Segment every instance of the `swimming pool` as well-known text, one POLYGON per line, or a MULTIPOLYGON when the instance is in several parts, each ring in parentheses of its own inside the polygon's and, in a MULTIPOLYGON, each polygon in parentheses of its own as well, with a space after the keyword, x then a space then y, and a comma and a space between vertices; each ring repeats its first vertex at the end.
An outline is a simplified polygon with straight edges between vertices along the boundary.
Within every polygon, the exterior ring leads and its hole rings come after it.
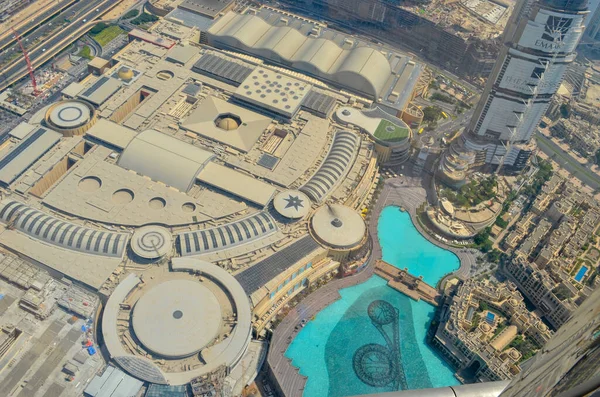
MULTIPOLYGON (((446 386, 458 384, 451 369, 425 341, 427 329, 434 313, 434 307, 424 302, 416 302, 386 285, 386 280, 374 275, 367 282, 339 291, 342 298, 323 310, 300 331, 285 353, 308 379, 303 396, 308 397, 339 397, 396 390, 446 386)), ((408 268, 411 273, 423 276, 428 283, 434 285, 446 274, 457 269, 459 265, 458 258, 450 252, 433 245, 423 238, 413 226, 408 213, 401 212, 397 207, 386 207, 379 218, 378 230, 385 260, 400 268, 408 268)), ((297 308, 301 313, 303 307, 301 302, 297 308)))
POLYGON ((584 265, 583 264, 577 273, 574 278, 577 282, 581 282, 581 281, 587 272, 588 271, 588 267, 584 265))

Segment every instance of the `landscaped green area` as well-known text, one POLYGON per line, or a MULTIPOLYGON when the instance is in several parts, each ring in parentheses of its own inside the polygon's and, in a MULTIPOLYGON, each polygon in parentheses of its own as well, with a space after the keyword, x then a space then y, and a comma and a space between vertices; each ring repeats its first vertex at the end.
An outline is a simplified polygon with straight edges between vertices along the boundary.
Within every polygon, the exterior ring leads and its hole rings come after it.
POLYGON ((84 58, 91 59, 93 58, 91 54, 91 49, 90 47, 86 45, 81 49, 77 55, 84 58))
POLYGON ((442 109, 440 107, 436 106, 429 106, 422 109, 424 114, 423 120, 424 122, 428 122, 430 123, 435 122, 441 118, 442 109))
POLYGON ((96 35, 100 33, 105 29, 109 27, 109 25, 103 22, 99 22, 91 28, 90 32, 92 35, 96 35))
POLYGON ((563 301, 572 297, 573 295, 568 288, 561 284, 559 284, 559 285, 552 290, 552 291, 560 301, 563 301))
POLYGON ((158 21, 159 18, 151 14, 146 13, 142 13, 137 17, 130 22, 134 25, 143 25, 149 23, 158 21))
POLYGON ((517 349, 522 355, 521 361, 527 360, 532 357, 541 347, 531 338, 525 338, 519 334, 509 345, 508 348, 513 347, 517 349))
POLYGON ((531 198, 530 205, 540 192, 543 186, 552 176, 553 172, 553 168, 551 163, 538 157, 537 159, 538 163, 538 172, 535 174, 531 183, 523 188, 522 193, 526 195, 531 198))
POLYGON ((435 93, 433 93, 430 97, 431 100, 436 100, 447 103, 452 104, 453 104, 457 101, 454 98, 448 95, 437 92, 435 93))
POLYGON ((113 25, 111 26, 107 26, 96 34, 92 33, 94 40, 98 42, 103 47, 110 42, 120 35, 125 33, 119 26, 113 25))
POLYGON ((139 10, 137 9, 133 9, 129 11, 122 16, 122 19, 130 19, 135 17, 138 16, 139 12, 139 10))
POLYGON ((454 204, 458 206, 467 208, 475 206, 483 202, 491 199, 495 197, 495 190, 497 183, 495 176, 491 176, 482 180, 473 180, 469 183, 464 185, 456 192, 450 189, 446 189, 442 191, 441 195, 449 200, 454 204))
POLYGON ((403 140, 407 138, 409 134, 409 130, 407 128, 401 127, 387 120, 383 119, 379 124, 374 134, 375 137, 383 141, 392 142, 397 142, 403 140))
MULTIPOLYGON (((587 252, 586 257, 590 258, 593 262, 597 262, 600 258, 600 252, 597 248, 593 247, 587 252)), ((593 235, 592 238, 594 238, 593 235)))

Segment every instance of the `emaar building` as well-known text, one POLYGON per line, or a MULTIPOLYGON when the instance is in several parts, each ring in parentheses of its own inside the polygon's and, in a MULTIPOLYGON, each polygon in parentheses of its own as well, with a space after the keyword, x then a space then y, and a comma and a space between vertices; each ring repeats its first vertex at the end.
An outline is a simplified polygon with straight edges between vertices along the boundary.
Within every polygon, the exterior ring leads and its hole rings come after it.
POLYGON ((533 134, 550 103, 551 98, 559 88, 568 65, 576 59, 576 49, 585 27, 584 22, 587 12, 587 0, 544 0, 536 1, 526 0, 516 7, 504 33, 504 45, 469 126, 461 141, 465 149, 476 152, 474 159, 476 165, 490 164, 520 169, 524 167, 532 151, 530 143, 533 134))

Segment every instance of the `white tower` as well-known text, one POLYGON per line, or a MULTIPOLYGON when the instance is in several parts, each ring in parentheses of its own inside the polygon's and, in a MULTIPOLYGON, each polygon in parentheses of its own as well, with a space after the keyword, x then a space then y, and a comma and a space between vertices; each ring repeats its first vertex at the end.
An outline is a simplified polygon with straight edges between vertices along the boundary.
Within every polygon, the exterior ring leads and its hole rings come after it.
POLYGON ((476 163, 496 165, 520 169, 525 166, 533 148, 530 144, 532 136, 549 105, 552 97, 558 90, 568 65, 576 59, 575 50, 584 30, 584 19, 587 13, 587 0, 523 0, 516 7, 504 33, 504 45, 494 68, 489 78, 483 94, 462 140, 465 148, 475 152, 476 163))

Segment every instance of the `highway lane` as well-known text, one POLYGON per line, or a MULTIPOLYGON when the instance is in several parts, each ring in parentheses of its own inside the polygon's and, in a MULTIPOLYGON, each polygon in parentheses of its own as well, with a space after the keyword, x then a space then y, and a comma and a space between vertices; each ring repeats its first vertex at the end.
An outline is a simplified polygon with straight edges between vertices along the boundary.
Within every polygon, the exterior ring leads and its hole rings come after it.
MULTIPOLYGON (((33 31, 27 36, 22 38, 21 42, 28 52, 37 46, 41 44, 44 39, 49 36, 68 26, 68 22, 65 22, 65 19, 74 20, 96 7, 100 0, 90 2, 83 1, 76 3, 64 10, 54 18, 44 24, 33 31)), ((20 46, 15 42, 10 46, 0 51, 0 64, 4 68, 10 66, 10 62, 16 62, 22 55, 20 46)))
MULTIPOLYGON (((122 0, 98 0, 90 3, 86 8, 87 12, 83 13, 76 19, 71 22, 66 28, 46 39, 44 43, 38 46, 29 53, 30 58, 32 63, 35 68, 46 62, 88 31, 95 24, 91 22, 97 19, 110 10, 122 0)), ((17 61, 8 67, 3 69, 0 75, 0 91, 6 88, 23 77, 27 74, 27 68, 25 60, 22 58, 17 61)))
MULTIPOLYGON (((81 0, 56 0, 36 14, 29 17, 21 23, 15 25, 13 28, 23 37, 29 32, 72 4, 81 0)), ((0 50, 4 49, 15 41, 14 35, 11 29, 10 29, 0 34, 0 50)))
POLYGON ((587 185, 594 189, 600 188, 600 177, 592 171, 581 165, 578 161, 549 139, 539 132, 536 132, 535 137, 539 149, 540 149, 549 157, 558 163, 561 167, 565 169, 571 174, 587 185))

